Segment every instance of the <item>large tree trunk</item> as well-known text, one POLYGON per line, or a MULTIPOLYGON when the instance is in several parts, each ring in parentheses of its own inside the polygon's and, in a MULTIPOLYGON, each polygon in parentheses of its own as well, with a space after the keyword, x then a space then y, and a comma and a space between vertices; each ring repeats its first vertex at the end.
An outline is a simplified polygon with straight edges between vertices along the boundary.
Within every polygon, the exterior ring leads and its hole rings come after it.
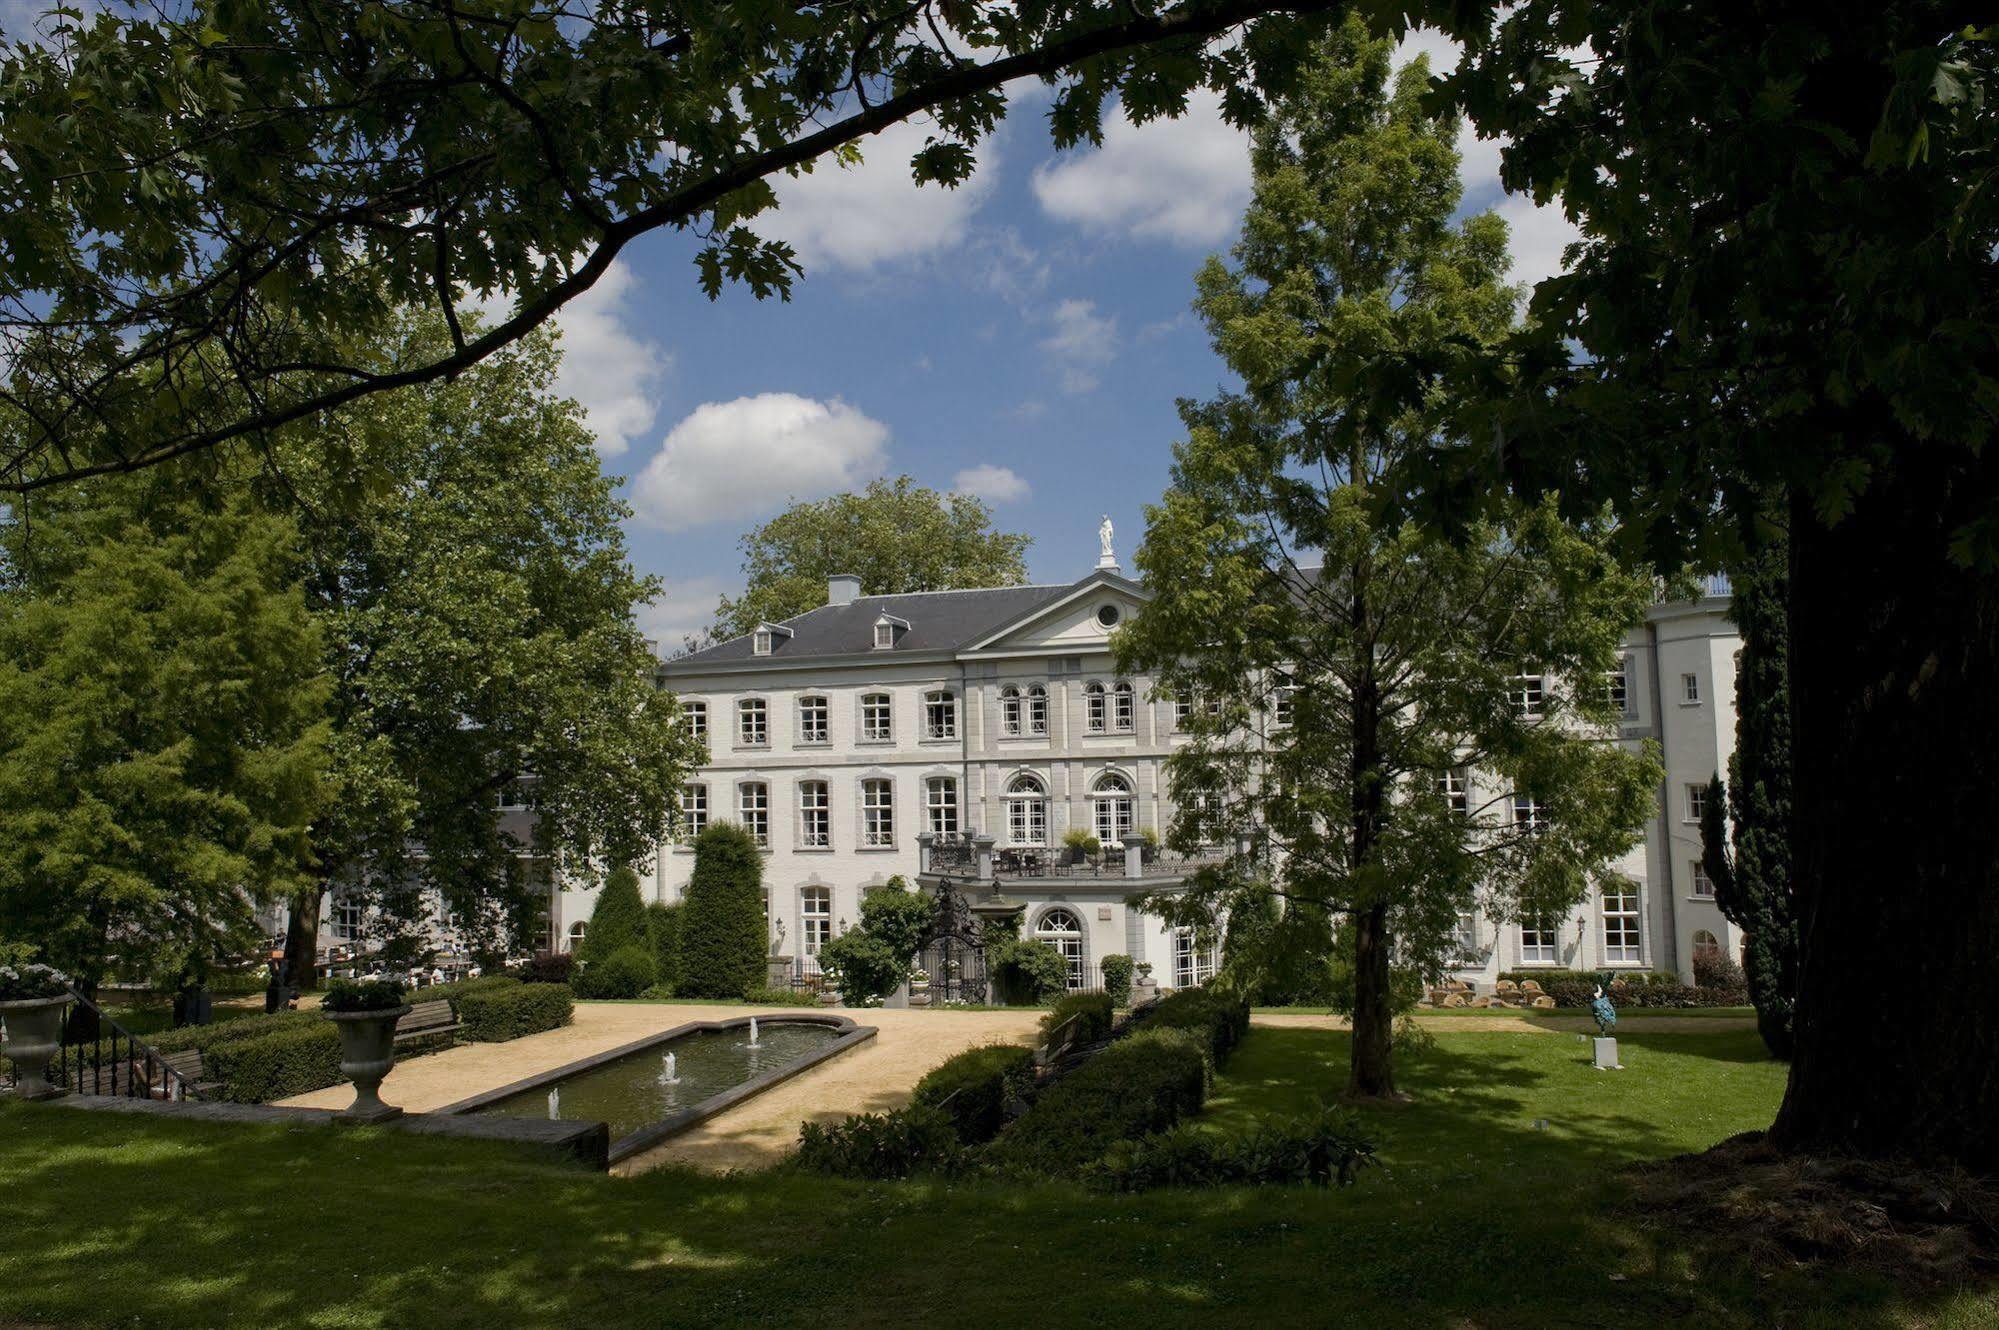
POLYGON ((1999 1007, 1981 987, 1999 942, 1999 822, 1991 803, 1999 782, 1999 578, 1959 567, 1948 558, 1951 534, 1993 501, 1999 449, 1973 464, 1902 439, 1851 517, 1828 529, 1800 501, 1792 516, 1791 645, 1795 767, 1793 855, 1802 957, 1791 1077, 1772 1137, 1789 1148, 1954 1161, 1979 1172, 1999 1171, 1999 1007))
POLYGON ((317 956, 317 943, 320 909, 324 892, 323 885, 301 893, 292 903, 284 950, 284 972, 286 985, 303 992, 318 987, 317 956))
POLYGON ((1348 1091, 1349 1096, 1384 1098, 1396 1095, 1392 1058, 1392 1012, 1387 906, 1379 903, 1355 914, 1355 997, 1352 1020, 1352 1045, 1348 1091))

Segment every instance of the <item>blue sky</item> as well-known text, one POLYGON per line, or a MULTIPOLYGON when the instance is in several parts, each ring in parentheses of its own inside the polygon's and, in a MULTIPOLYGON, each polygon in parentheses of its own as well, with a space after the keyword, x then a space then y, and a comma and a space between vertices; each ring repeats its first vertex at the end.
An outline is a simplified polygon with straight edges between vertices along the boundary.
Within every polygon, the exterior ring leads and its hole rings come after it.
MULTIPOLYGON (((1245 142, 1201 102, 1182 120, 1138 128, 1113 119, 1102 147, 1057 154, 1048 145, 1039 88, 1019 89, 1007 127, 983 149, 977 179, 955 191, 910 186, 906 162, 926 130, 904 126, 864 143, 865 164, 780 184, 781 209, 760 228, 794 242, 807 268, 788 304, 732 290, 711 305, 696 288, 685 238, 653 235, 628 249, 610 276, 560 317, 567 351, 561 387, 585 404, 608 471, 625 476, 634 562, 667 580, 667 594, 639 618, 669 648, 711 620, 717 595, 740 586, 738 536, 785 505, 905 472, 938 489, 967 488, 992 501, 998 524, 1033 536, 1029 571, 1036 581, 1071 580, 1094 565, 1099 514, 1111 515, 1127 566, 1142 529, 1142 509, 1163 490, 1179 429, 1175 398, 1212 394, 1228 377, 1189 308, 1195 268, 1230 243, 1249 189, 1245 142)), ((1559 213, 1500 193, 1497 144, 1465 139, 1467 208, 1499 207, 1515 228, 1516 278, 1530 281, 1554 270, 1571 229, 1559 213)))

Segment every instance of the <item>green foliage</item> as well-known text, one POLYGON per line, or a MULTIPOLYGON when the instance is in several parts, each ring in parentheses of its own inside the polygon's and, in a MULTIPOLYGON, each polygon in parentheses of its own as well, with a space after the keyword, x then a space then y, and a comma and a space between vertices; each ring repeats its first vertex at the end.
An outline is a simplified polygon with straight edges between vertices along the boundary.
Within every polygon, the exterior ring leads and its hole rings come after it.
POLYGON ((1057 1000, 1039 1023, 1039 1041, 1044 1048, 1057 1039, 1069 1046, 1099 1042, 1110 1037, 1114 1021, 1114 1003, 1109 993, 1080 992, 1067 994, 1057 1000))
POLYGON ((934 905, 928 896, 908 890, 905 880, 897 875, 880 889, 866 893, 861 903, 860 926, 827 941, 820 950, 820 963, 850 1006, 876 1005, 909 977, 912 958, 933 922, 934 905))
POLYGON ((860 927, 881 940, 891 954, 905 961, 914 956, 934 922, 935 904, 929 896, 919 891, 911 891, 903 876, 895 875, 882 887, 865 893, 860 904, 860 927))
POLYGON ((681 931, 683 919, 683 907, 681 903, 668 904, 653 901, 645 906, 646 935, 656 963, 659 985, 670 994, 683 984, 683 961, 681 947, 681 931))
POLYGON ((1321 1107, 1316 1113, 1291 1120, 1262 1118, 1242 1132, 1223 1135, 1186 1123, 1152 1135, 1113 1143, 1102 1159, 1086 1164, 1080 1174, 1087 1185, 1104 1191, 1129 1192, 1165 1186, 1206 1188, 1227 1185, 1352 1185, 1359 1171, 1375 1162, 1376 1144, 1352 1110, 1321 1107))
POLYGON ((931 1070, 916 1085, 911 1099, 914 1104, 938 1109, 949 1117, 958 1139, 966 1145, 977 1145, 993 1138, 1005 1126, 1009 1103, 1027 1101, 1034 1088, 1034 1059, 1032 1051, 1020 1045, 994 1044, 963 1050, 931 1070))
MULTIPOLYGON (((1671 1009, 1696 1009, 1747 1005, 1749 995, 1739 980, 1732 986, 1718 984, 1686 985, 1675 972, 1611 971, 1609 993, 1618 1008, 1671 1009)), ((1500 977, 1517 980, 1533 979, 1560 1009, 1587 1009, 1596 986, 1607 977, 1602 973, 1540 969, 1508 972, 1500 977)))
POLYGON ((574 997, 570 988, 560 984, 524 984, 479 989, 462 994, 453 1005, 463 1028, 460 1035, 469 1042, 501 1042, 568 1025, 573 1018, 574 997))
POLYGON ((148 1038, 147 1042, 159 1052, 167 1053, 198 1049, 207 1057, 210 1051, 221 1044, 259 1038, 282 1031, 311 1027, 318 1028, 327 1025, 316 1011, 296 1010, 254 1014, 205 1026, 186 1026, 161 1032, 148 1038))
POLYGON ((1194 1036, 1177 1029, 1150 1030, 1115 1042, 1042 1091, 1029 1111, 1006 1127, 987 1149, 987 1158, 1005 1170, 1066 1177, 1086 1163, 1102 1156, 1114 1143, 1163 1129, 1200 1110, 1207 1090, 1210 1067, 1207 1056, 1194 1036))
POLYGON ((341 1043, 333 1024, 313 1014, 309 1023, 271 1030, 252 1037, 223 1039, 202 1048, 206 1076, 223 1084, 222 1097, 238 1103, 264 1103, 337 1085, 344 1079, 340 1071, 341 1043))
POLYGON ((409 993, 406 1000, 416 1002, 443 1000, 450 1002, 455 1015, 460 1015, 460 1001, 466 994, 509 988, 518 988, 522 981, 512 974, 487 974, 479 977, 419 988, 409 993))
POLYGON ((1775 540, 1733 571, 1731 617, 1744 637, 1736 683, 1737 740, 1726 786, 1718 773, 1708 788, 1701 826, 1704 866, 1714 885, 1717 906, 1744 931, 1744 977, 1764 1041, 1775 1057, 1788 1060, 1795 1043, 1794 1025, 1800 968, 1799 924, 1792 886, 1790 834, 1793 779, 1787 607, 1788 574, 1785 544, 1775 540), (1733 830, 1732 845, 1724 821, 1724 805, 1733 830))
POLYGON ((0 525, 0 564, 15 574, 0 584, 0 936, 35 939, 43 958, 88 988, 113 969, 173 989, 221 956, 248 949, 259 935, 254 910, 315 880, 314 823, 326 807, 329 730, 322 639, 297 585, 297 530, 236 494, 214 505, 180 497, 183 474, 165 471, 134 478, 106 478, 29 501, 20 521, 0 525))
POLYGON ((1103 847, 1098 837, 1088 827, 1076 826, 1068 829, 1064 834, 1062 844, 1072 850, 1078 850, 1090 858, 1096 858, 1102 853, 1103 847))
POLYGON ((1210 988, 1180 990, 1167 995, 1149 1009, 1143 1020, 1141 1030, 1183 1032, 1194 1038, 1216 1067, 1222 1067, 1249 1031, 1249 1006, 1246 1001, 1226 996, 1210 988))
POLYGON ((1066 989, 1068 966, 1060 951, 1048 943, 1011 935, 988 941, 986 952, 988 971, 997 987, 999 997, 1005 1002, 1029 1005, 1040 1005, 1056 1000, 1066 989))
POLYGON ((576 950, 577 958, 586 964, 598 963, 625 948, 650 945, 647 929, 646 907, 641 897, 637 875, 629 866, 619 865, 607 874, 592 912, 582 944, 576 950))
POLYGON ((632 944, 612 953, 603 960, 582 967, 571 981, 571 986, 578 997, 597 1000, 619 1000, 636 998, 659 982, 658 967, 653 953, 642 945, 632 944))
POLYGON ((990 507, 976 497, 961 493, 942 494, 903 477, 872 480, 861 493, 842 493, 817 502, 799 502, 741 538, 746 589, 738 599, 722 598, 713 635, 724 639, 752 632, 760 622, 779 622, 825 605, 829 574, 858 575, 865 595, 882 595, 939 590, 1013 586, 1026 582, 1024 555, 1031 538, 993 530, 990 507))
POLYGON ((334 1012, 387 1011, 404 1005, 405 986, 399 981, 383 979, 335 979, 327 987, 321 1003, 321 1010, 334 1012))
POLYGON ((695 841, 695 863, 684 899, 681 938, 683 982, 679 991, 686 996, 734 999, 765 981, 766 930, 762 909, 763 855, 746 829, 730 822, 711 823, 695 841))
POLYGON ((1130 1006, 1134 966, 1130 956, 1114 952, 1103 957, 1101 964, 1106 992, 1115 1006, 1121 1008, 1130 1006))
POLYGON ((917 1105, 880 1114, 856 1114, 832 1124, 802 1123, 795 1165, 808 1172, 866 1180, 898 1179, 923 1174, 949 1175, 962 1169, 966 1160, 951 1118, 934 1108, 917 1105))

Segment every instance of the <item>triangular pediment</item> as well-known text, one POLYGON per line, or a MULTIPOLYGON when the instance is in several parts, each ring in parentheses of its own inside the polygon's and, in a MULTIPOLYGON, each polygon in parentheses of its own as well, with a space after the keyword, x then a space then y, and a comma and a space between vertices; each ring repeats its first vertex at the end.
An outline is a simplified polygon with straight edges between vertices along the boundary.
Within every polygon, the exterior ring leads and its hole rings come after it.
POLYGON ((1074 584, 1066 593, 1007 623, 1000 624, 969 645, 967 650, 983 652, 1034 648, 1105 649, 1112 632, 1136 613, 1149 596, 1142 586, 1116 572, 1100 570, 1074 584))

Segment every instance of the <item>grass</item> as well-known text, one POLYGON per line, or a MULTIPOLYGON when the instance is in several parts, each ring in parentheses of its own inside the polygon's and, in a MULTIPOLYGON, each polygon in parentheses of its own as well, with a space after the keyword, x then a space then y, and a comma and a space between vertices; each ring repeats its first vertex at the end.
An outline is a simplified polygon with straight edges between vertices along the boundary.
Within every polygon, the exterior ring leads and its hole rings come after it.
MULTIPOLYGON (((364 1130, 239 1128, 94 1115, 42 1105, 0 1104, 0 1181, 10 1204, 0 1249, 0 1324, 306 1327, 881 1325, 1367 1325, 1371 1327, 1626 1326, 1965 1327, 1993 1325, 1999 1304, 1990 1291, 1909 1295, 1857 1275, 1740 1269, 1719 1253, 1645 1228, 1609 1177, 1622 1162, 1694 1149, 1769 1120, 1783 1081, 1749 1032, 1624 1036, 1625 1073, 1595 1073, 1573 1036, 1453 1032, 1403 1056, 1400 1077, 1416 1102, 1374 1114, 1385 1163, 1350 1190, 1266 1189, 1097 1197, 1069 1184, 850 1183, 778 1173, 720 1178, 670 1171, 619 1180, 533 1162, 505 1149, 364 1130)), ((1344 1034, 1264 1027, 1253 1032, 1218 1085, 1206 1125, 1229 1131, 1258 1113, 1299 1111, 1344 1073, 1344 1034)))
MULTIPOLYGON (((1554 1017, 1590 1019, 1586 1008, 1537 1009, 1515 1006, 1506 1008, 1459 1008, 1445 1009, 1423 1008, 1410 1014, 1419 1024, 1432 1019, 1481 1018, 1518 1018, 1532 1020, 1554 1017)), ((1666 1018, 1711 1018, 1754 1021, 1756 1013, 1752 1006, 1705 1008, 1620 1008, 1617 1012, 1620 1026, 1627 1022, 1666 1018)), ((1345 1014, 1325 1006, 1252 1007, 1253 1014, 1332 1016, 1345 1014)))

